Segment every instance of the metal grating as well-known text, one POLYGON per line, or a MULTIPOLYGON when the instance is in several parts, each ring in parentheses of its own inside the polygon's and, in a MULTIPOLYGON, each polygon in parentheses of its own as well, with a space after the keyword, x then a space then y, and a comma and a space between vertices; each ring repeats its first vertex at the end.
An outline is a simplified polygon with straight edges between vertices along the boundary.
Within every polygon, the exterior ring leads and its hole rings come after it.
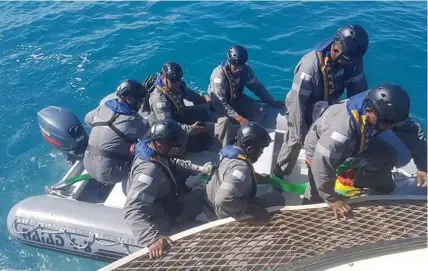
POLYGON ((317 208, 290 210, 282 210, 274 212, 269 224, 262 226, 252 226, 245 224, 245 220, 238 222, 232 222, 219 226, 207 229, 175 241, 176 245, 162 260, 150 260, 146 254, 111 270, 151 270, 155 271, 166 270, 271 270, 277 268, 281 270, 290 270, 299 265, 303 260, 307 263, 308 258, 321 256, 329 253, 364 247, 368 244, 379 244, 386 241, 395 240, 408 240, 416 238, 421 238, 426 247, 427 217, 427 201, 383 201, 352 203, 354 216, 345 221, 336 221, 329 208, 317 208))

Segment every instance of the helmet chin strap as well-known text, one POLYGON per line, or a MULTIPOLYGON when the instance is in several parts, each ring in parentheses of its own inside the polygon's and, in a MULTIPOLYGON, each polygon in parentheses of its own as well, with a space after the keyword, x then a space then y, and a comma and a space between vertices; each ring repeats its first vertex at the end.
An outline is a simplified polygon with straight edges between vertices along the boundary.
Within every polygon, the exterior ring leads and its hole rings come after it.
POLYGON ((247 156, 251 161, 253 163, 257 161, 259 157, 259 151, 260 151, 259 147, 251 146, 249 146, 245 148, 244 151, 247 156))

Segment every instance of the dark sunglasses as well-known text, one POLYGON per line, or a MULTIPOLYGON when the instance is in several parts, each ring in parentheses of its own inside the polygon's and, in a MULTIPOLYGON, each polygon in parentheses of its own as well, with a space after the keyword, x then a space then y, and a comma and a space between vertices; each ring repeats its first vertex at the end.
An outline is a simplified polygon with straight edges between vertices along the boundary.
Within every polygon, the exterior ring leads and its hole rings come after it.
POLYGON ((172 77, 173 78, 168 78, 168 80, 172 83, 178 83, 182 81, 182 78, 172 77))

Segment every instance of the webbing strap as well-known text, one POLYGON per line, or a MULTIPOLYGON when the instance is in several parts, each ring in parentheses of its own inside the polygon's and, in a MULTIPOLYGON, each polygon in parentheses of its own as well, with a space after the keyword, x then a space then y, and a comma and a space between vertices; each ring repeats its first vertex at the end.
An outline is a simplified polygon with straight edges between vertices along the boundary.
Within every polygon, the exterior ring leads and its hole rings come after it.
POLYGON ((103 126, 107 126, 111 128, 117 135, 125 141, 130 144, 133 144, 137 142, 136 140, 132 140, 130 139, 121 131, 115 126, 114 127, 113 122, 117 119, 120 114, 116 113, 114 113, 110 119, 111 120, 109 120, 105 122, 97 122, 92 124, 92 127, 103 126))
POLYGON ((103 150, 98 148, 91 145, 88 145, 86 150, 92 154, 102 156, 108 158, 115 159, 127 162, 127 161, 131 162, 133 158, 131 155, 120 154, 115 152, 103 150))

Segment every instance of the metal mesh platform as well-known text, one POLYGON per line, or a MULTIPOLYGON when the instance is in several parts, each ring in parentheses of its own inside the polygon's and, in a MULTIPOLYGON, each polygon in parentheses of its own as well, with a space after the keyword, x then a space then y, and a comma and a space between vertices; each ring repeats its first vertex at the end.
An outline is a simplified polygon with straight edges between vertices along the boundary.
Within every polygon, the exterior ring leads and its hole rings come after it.
POLYGON ((310 259, 320 260, 319 256, 343 254, 364 250, 376 248, 385 248, 392 244, 397 243, 403 244, 417 240, 419 244, 426 246, 427 220, 427 203, 423 200, 378 200, 351 204, 354 216, 345 221, 335 221, 331 209, 325 208, 296 209, 292 210, 283 209, 272 213, 272 217, 268 225, 248 225, 246 220, 232 222, 200 231, 177 240, 176 244, 164 258, 159 260, 149 260, 147 254, 138 257, 128 262, 109 270, 270 270, 274 269, 285 270, 296 270, 311 263, 310 259))

